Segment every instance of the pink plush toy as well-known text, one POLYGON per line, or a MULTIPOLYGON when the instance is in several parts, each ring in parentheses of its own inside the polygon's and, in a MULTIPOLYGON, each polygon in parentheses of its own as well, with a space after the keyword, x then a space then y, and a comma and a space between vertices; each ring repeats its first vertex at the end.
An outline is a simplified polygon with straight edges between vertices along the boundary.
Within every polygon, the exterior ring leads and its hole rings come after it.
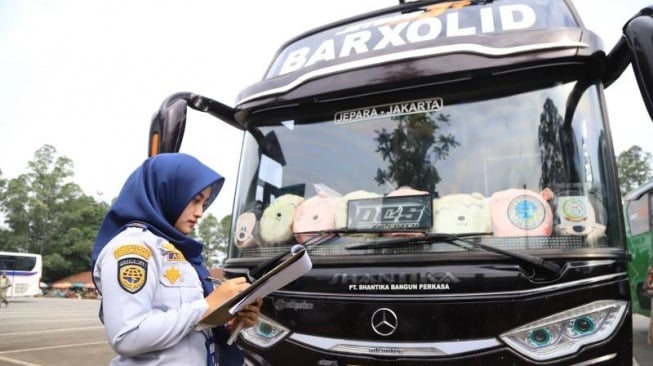
POLYGON ((553 227, 553 214, 550 206, 547 201, 552 199, 554 195, 550 189, 546 188, 540 193, 525 189, 508 189, 503 191, 495 192, 490 198, 490 204, 492 228, 495 236, 500 237, 533 236, 547 236, 551 235, 553 227))
POLYGON ((301 234, 301 232, 334 229, 336 226, 335 216, 338 199, 323 192, 319 192, 318 194, 303 201, 296 209, 294 213, 293 224, 292 226, 295 238, 300 243, 304 243, 308 240, 316 236, 318 234, 301 234))
MULTIPOLYGON (((417 190, 406 186, 402 186, 396 190, 387 194, 386 197, 403 196, 426 195, 430 193, 423 191, 417 190)), ((412 232, 397 232, 393 233, 384 233, 383 236, 386 237, 409 237, 424 236, 426 233, 412 232)))

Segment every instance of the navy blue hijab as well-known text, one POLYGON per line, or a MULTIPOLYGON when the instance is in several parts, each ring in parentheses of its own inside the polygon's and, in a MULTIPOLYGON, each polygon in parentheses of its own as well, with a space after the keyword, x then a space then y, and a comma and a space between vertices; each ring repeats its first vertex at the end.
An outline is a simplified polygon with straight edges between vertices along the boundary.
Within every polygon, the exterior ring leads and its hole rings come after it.
POLYGON ((209 276, 208 269, 204 266, 202 252, 203 244, 186 235, 174 227, 175 222, 190 201, 207 187, 211 186, 211 193, 206 203, 206 208, 213 202, 222 187, 224 180, 222 176, 190 155, 182 153, 163 153, 147 159, 129 177, 102 222, 92 252, 93 268, 99 254, 106 244, 130 223, 139 222, 145 224, 150 231, 166 239, 176 247, 194 267, 203 283, 205 296, 213 290, 213 284, 205 278, 209 276))

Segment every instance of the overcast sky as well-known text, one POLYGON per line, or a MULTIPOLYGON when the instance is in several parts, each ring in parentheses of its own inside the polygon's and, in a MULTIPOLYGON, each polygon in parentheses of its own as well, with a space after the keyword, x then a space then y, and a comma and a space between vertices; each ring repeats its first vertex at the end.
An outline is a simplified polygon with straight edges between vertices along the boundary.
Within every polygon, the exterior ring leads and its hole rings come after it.
MULTIPOLYGON (((88 194, 108 202, 116 196, 129 173, 146 158, 148 129, 151 117, 166 96, 179 91, 190 91, 233 105, 239 91, 259 80, 278 47, 288 39, 311 28, 345 17, 399 3, 395 0, 257 1, 185 0, 181 1, 146 0, 0 0, 0 168, 4 178, 13 178, 27 171, 27 162, 33 159, 35 151, 45 144, 53 145, 59 154, 73 159, 75 175, 73 179, 88 194)), ((210 211, 220 218, 231 210, 242 133, 198 112, 190 111, 182 150, 193 154, 227 177, 226 184, 210 211)), ((653 152, 653 124, 649 119, 629 68, 619 81, 606 91, 616 153, 638 144, 646 151, 653 152)), ((588 28, 603 38, 606 50, 610 50, 619 37, 623 23, 652 0, 574 0, 588 28)))

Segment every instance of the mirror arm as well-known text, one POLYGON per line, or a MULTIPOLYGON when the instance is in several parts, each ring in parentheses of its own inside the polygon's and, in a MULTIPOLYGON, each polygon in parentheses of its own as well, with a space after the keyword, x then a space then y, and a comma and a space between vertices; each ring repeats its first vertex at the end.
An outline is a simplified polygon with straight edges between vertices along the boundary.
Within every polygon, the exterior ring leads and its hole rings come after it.
POLYGON ((631 62, 631 58, 630 49, 623 35, 607 56, 606 68, 602 80, 605 88, 609 87, 613 82, 617 80, 631 62))
POLYGON ((200 111, 207 113, 215 117, 240 130, 245 130, 245 126, 237 122, 234 117, 235 113, 234 109, 226 105, 214 100, 197 94, 187 93, 187 101, 189 106, 194 109, 200 111))

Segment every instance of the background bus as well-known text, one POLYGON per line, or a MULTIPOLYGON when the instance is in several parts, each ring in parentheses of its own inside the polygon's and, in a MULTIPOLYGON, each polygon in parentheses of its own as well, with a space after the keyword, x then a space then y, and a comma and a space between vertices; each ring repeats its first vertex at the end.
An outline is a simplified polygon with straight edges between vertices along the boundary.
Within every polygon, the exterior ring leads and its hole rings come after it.
POLYGON ((624 202, 626 217, 627 241, 627 246, 632 258, 628 266, 628 270, 630 282, 633 312, 650 317, 651 309, 651 302, 649 297, 647 297, 643 290, 643 286, 646 280, 647 273, 653 257, 653 234, 651 230, 653 215, 652 209, 653 205, 653 179, 628 194, 624 197, 624 202))
POLYGON ((42 258, 40 254, 13 252, 8 252, 0 251, 0 271, 4 272, 10 278, 12 285, 7 291, 7 295, 11 297, 34 296, 40 294, 40 281, 42 274, 42 258))

